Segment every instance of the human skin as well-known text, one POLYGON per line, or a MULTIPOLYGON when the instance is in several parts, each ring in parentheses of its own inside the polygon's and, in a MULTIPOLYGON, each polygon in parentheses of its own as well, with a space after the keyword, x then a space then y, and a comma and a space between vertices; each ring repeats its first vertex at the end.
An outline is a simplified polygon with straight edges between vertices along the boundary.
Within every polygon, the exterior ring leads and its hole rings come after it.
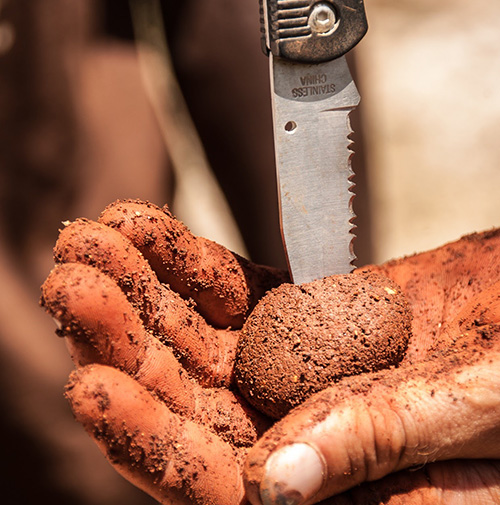
POLYGON ((283 273, 250 264, 217 245, 193 236, 166 211, 138 202, 119 202, 106 209, 97 223, 81 220, 64 228, 55 249, 56 266, 42 288, 42 305, 61 324, 58 333, 66 338, 77 369, 70 379, 66 394, 74 413, 109 460, 121 474, 162 503, 220 505, 285 503, 291 505, 318 503, 333 505, 392 504, 494 504, 500 501, 500 231, 474 235, 430 252, 369 268, 399 283, 413 310, 412 335, 406 356, 398 368, 346 378, 314 395, 274 425, 240 399, 233 385, 233 362, 240 326, 266 290, 287 280, 283 273))

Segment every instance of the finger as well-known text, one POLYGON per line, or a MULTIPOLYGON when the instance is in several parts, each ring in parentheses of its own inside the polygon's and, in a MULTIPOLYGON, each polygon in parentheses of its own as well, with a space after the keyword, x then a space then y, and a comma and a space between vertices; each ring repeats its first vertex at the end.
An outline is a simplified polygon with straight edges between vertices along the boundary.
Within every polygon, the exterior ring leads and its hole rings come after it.
POLYGON ((415 338, 409 344, 406 361, 417 361, 422 359, 435 342, 441 338, 446 323, 454 319, 467 303, 490 285, 500 280, 500 229, 473 234, 428 252, 418 254, 411 257, 391 261, 383 265, 370 268, 390 278, 400 285, 412 307, 413 317, 413 334, 415 338))
POLYGON ((256 265, 210 240, 193 236, 185 226, 174 218, 166 208, 161 209, 151 204, 137 201, 121 201, 113 203, 100 215, 99 222, 116 229, 130 240, 141 252, 149 262, 161 281, 168 284, 184 298, 194 300, 198 311, 212 324, 219 327, 240 328, 249 313, 265 292, 287 280, 287 275, 278 270, 256 265))
POLYGON ((135 381, 115 369, 99 366, 89 366, 73 374, 66 393, 76 418, 85 428, 114 467, 131 482, 148 493, 161 503, 178 505, 185 504, 216 503, 222 505, 237 505, 243 503, 244 492, 237 458, 231 447, 202 427, 179 417, 155 399, 135 381))
POLYGON ((349 491, 323 501, 320 505, 364 505, 371 504, 398 505, 497 505, 500 501, 500 462, 493 460, 453 460, 455 461, 440 462, 427 465, 422 468, 399 472, 379 480, 358 486, 349 491))
POLYGON ((187 375, 170 350, 145 331, 137 314, 116 285, 107 277, 93 268, 78 264, 64 264, 54 269, 42 288, 43 305, 61 325, 60 334, 67 338, 75 362, 80 366, 96 363, 112 366, 127 373, 174 411, 211 429, 236 447, 250 447, 268 426, 268 421, 247 408, 241 399, 228 390, 204 389, 187 375))
POLYGON ((125 296, 113 282, 103 274, 88 266, 77 264, 64 264, 56 267, 50 274, 42 287, 42 305, 58 322, 60 327, 59 334, 67 338, 73 353, 73 359, 79 367, 91 363, 100 363, 116 367, 143 381, 145 386, 156 393, 166 402, 184 413, 191 413, 195 410, 191 383, 170 350, 146 332, 136 312, 127 301, 125 296), (148 378, 153 379, 148 385, 148 378))
POLYGON ((364 482, 379 479, 392 472, 433 461, 460 458, 500 458, 500 332, 497 326, 487 343, 476 342, 472 334, 468 345, 475 345, 477 352, 458 353, 456 348, 435 354, 434 360, 406 368, 344 379, 337 385, 315 395, 269 430, 250 453, 245 468, 248 494, 253 504, 277 504, 285 496, 296 497, 287 503, 295 505, 314 503, 364 482))
MULTIPOLYGON (((238 336, 233 332, 215 329, 207 324, 201 316, 187 305, 185 301, 167 287, 161 284, 142 254, 120 233, 104 225, 86 220, 79 220, 62 229, 54 250, 54 256, 57 262, 68 263, 76 262, 93 266, 114 280, 125 294, 130 302, 138 311, 145 326, 162 342, 173 348, 184 367, 206 385, 222 385, 230 382, 238 336)), ((92 294, 88 291, 89 303, 92 303, 92 294)), ((60 284, 65 283, 62 278, 60 284)))

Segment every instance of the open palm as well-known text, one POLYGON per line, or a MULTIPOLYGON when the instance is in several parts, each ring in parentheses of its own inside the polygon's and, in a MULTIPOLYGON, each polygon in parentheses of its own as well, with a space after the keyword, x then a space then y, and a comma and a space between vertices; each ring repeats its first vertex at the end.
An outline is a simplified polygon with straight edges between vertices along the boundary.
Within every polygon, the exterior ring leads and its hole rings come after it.
POLYGON ((75 415, 119 472, 162 503, 231 505, 277 499, 290 490, 288 504, 308 503, 363 504, 368 496, 382 503, 456 503, 450 497, 464 497, 463 503, 498 503, 500 489, 500 409, 500 358, 499 327, 500 233, 472 237, 436 251, 372 268, 395 280, 406 293, 414 312, 413 335, 406 358, 399 368, 346 379, 317 394, 273 426, 270 420, 247 405, 235 391, 233 377, 234 357, 240 329, 253 307, 267 290, 288 280, 285 273, 252 264, 210 241, 195 237, 166 210, 131 200, 108 206, 97 222, 79 220, 64 228, 55 249, 56 266, 42 287, 42 305, 60 323, 59 333, 66 338, 76 367, 66 392, 75 415), (270 455, 298 442, 308 444, 321 454, 322 470, 317 487, 304 494, 279 477, 279 466, 265 465, 270 455), (444 459, 412 473, 404 469, 444 459), (465 458, 478 459, 473 462, 447 461, 465 458))

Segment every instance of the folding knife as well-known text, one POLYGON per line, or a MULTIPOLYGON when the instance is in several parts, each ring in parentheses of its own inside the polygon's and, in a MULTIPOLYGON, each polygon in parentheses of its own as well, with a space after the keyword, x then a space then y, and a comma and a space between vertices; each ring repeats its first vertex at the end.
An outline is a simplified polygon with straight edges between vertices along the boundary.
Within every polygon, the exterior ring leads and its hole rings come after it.
POLYGON ((359 102, 359 95, 346 63, 345 54, 361 40, 368 29, 363 0, 261 0, 261 11, 263 50, 269 55, 271 83, 276 163, 277 167, 282 237, 293 282, 299 284, 331 275, 350 272, 355 258, 352 247, 354 214, 352 209, 353 191, 350 140, 351 129, 349 115, 359 102))

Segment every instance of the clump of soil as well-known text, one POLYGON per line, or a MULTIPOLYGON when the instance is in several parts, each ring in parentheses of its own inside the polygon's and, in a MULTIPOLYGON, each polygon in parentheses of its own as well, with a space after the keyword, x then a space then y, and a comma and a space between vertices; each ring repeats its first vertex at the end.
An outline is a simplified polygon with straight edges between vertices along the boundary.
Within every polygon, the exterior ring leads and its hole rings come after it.
POLYGON ((301 285, 284 284, 268 293, 257 305, 244 325, 238 346, 235 370, 236 381, 242 394, 255 408, 274 418, 280 418, 311 395, 344 377, 396 366, 403 359, 411 332, 411 310, 399 286, 389 279, 377 274, 365 272, 352 274, 333 276, 301 285))

